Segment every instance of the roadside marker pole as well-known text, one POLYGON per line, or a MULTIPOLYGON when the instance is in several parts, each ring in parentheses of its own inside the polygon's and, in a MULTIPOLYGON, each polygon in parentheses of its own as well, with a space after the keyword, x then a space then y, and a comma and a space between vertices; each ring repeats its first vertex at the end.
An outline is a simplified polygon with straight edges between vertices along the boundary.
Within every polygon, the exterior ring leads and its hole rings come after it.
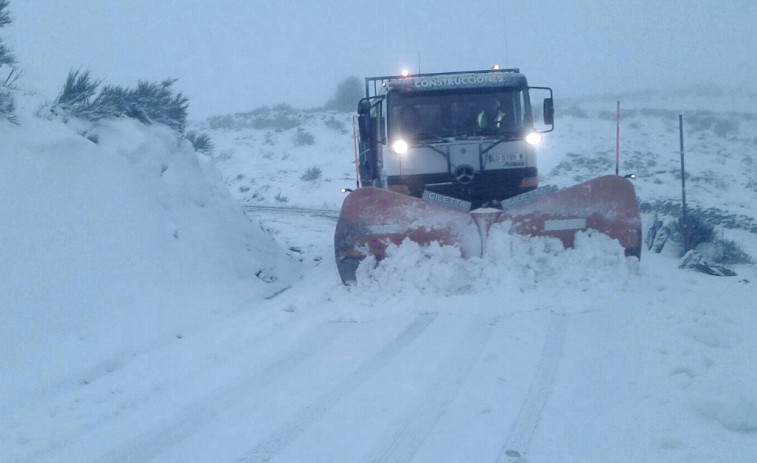
POLYGON ((686 202, 685 177, 684 150, 684 144, 683 123, 682 114, 679 114, 680 151, 681 175, 682 199, 682 219, 683 223, 682 227, 684 250, 685 253, 689 250, 688 229, 686 202))
POLYGON ((616 116, 616 165, 615 174, 619 176, 619 146, 620 130, 619 126, 620 116, 620 101, 617 101, 616 116))
POLYGON ((353 138, 355 161, 354 159, 355 164, 356 178, 355 176, 356 184, 356 188, 360 188, 359 161, 359 149, 357 127, 358 123, 357 120, 358 120, 356 115, 353 115, 353 138))

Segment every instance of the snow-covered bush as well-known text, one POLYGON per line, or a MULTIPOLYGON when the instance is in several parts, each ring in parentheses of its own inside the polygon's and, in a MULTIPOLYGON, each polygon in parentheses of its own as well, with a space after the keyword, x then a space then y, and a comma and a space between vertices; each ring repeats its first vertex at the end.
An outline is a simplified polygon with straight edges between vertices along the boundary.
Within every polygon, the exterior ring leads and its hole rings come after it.
POLYGON ((346 126, 344 122, 336 119, 332 116, 324 121, 325 126, 336 131, 341 134, 345 134, 348 133, 346 126))
MULTIPOLYGON (((0 117, 4 118, 14 123, 16 118, 12 115, 15 109, 15 104, 11 90, 13 89, 13 83, 20 77, 20 72, 13 66, 16 62, 15 58, 8 47, 5 46, 0 38, 0 78, 0 117), (6 67, 10 67, 6 74, 6 67)), ((0 0, 0 28, 8 25, 13 21, 7 9, 9 4, 9 0, 0 0)))
POLYGON ((220 130, 224 129, 229 130, 237 128, 234 117, 230 115, 225 115, 223 116, 214 116, 208 119, 207 123, 209 128, 212 130, 220 130))
MULTIPOLYGON (((16 59, 8 48, 2 43, 2 39, 0 37, 0 66, 6 65, 10 66, 16 63, 16 59)), ((9 2, 8 0, 0 0, 0 28, 4 27, 12 23, 12 19, 7 9, 9 2)))
POLYGON ((744 264, 753 263, 751 258, 734 240, 716 239, 711 242, 702 243, 696 249, 709 261, 727 265, 738 264, 744 264))
POLYGON ((752 262, 752 258, 735 241, 723 239, 717 236, 714 226, 709 223, 705 211, 695 209, 687 213, 686 224, 686 236, 687 246, 684 246, 684 222, 682 218, 674 220, 666 220, 655 217, 653 226, 647 234, 647 244, 649 249, 659 253, 664 249, 675 249, 681 258, 689 250, 695 250, 706 258, 707 262, 721 264, 744 264, 752 262))
POLYGON ((232 115, 215 116, 208 119, 207 124, 208 128, 212 130, 221 130, 262 129, 272 129, 277 132, 281 132, 298 127, 301 123, 298 110, 285 103, 280 103, 272 107, 268 106, 259 107, 250 111, 236 113, 232 115))
POLYGON ((294 136, 294 140, 295 146, 307 146, 315 144, 315 139, 313 135, 309 132, 300 127, 299 127, 296 132, 294 136))
POLYGON ((209 154, 213 153, 214 145, 211 140, 210 136, 204 133, 200 134, 194 131, 190 131, 185 137, 192 144, 195 151, 205 154, 209 154))
POLYGON ((61 111, 69 115, 86 119, 91 119, 95 117, 95 111, 91 102, 96 95, 101 82, 92 78, 90 71, 71 71, 68 75, 65 83, 61 92, 56 99, 53 106, 53 111, 57 112, 61 111))
POLYGON ((300 122, 296 119, 287 115, 286 113, 279 113, 275 114, 271 114, 264 116, 257 117, 252 120, 252 127, 256 129, 273 129, 277 131, 282 131, 291 129, 299 126, 300 122))
POLYGON ((708 223, 698 211, 692 211, 686 215, 686 228, 684 224, 683 218, 679 218, 675 223, 675 231, 680 236, 684 236, 684 227, 686 230, 687 241, 689 248, 693 249, 697 248, 700 244, 713 241, 714 233, 714 227, 708 223))
POLYGON ((354 76, 352 76, 345 79, 339 83, 334 96, 326 104, 325 108, 329 110, 333 110, 345 112, 351 112, 355 111, 359 100, 363 97, 363 86, 359 78, 354 76))
POLYGON ((15 109, 15 105, 12 94, 8 90, 0 89, 0 115, 3 115, 3 117, 8 117, 13 113, 15 109))
POLYGON ((166 125, 183 134, 187 121, 188 99, 180 93, 174 95, 171 88, 177 79, 167 79, 160 83, 156 82, 139 81, 136 88, 126 88, 115 85, 101 86, 101 82, 92 78, 90 72, 71 71, 61 92, 53 104, 51 111, 56 114, 60 113, 93 121, 110 118, 129 117, 146 124, 158 123, 166 125))
POLYGON ((300 178, 301 180, 306 181, 315 181, 321 178, 322 174, 322 170, 318 167, 311 167, 306 170, 300 178))
POLYGON ((730 134, 738 133, 739 127, 739 123, 738 119, 721 114, 717 114, 711 111, 697 111, 687 117, 686 122, 691 126, 692 130, 701 131, 712 130, 718 137, 726 137, 730 134))

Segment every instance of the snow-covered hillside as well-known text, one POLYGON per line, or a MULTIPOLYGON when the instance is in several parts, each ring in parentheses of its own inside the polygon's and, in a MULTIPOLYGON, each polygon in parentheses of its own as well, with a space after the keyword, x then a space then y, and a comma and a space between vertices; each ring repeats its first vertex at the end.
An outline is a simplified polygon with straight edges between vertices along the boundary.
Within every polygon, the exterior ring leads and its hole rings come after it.
MULTIPOLYGON (((552 241, 492 233, 484 259, 462 260, 455 248, 399 246, 378 267, 360 266, 357 287, 342 286, 333 259, 333 217, 322 210, 339 210, 342 187, 354 187, 352 115, 276 108, 209 119, 192 128, 209 134, 217 147, 211 157, 194 153, 167 130, 121 119, 94 127, 39 119, 30 101, 21 111, 20 127, 0 122, 0 193, 0 334, 3 381, 0 387, 0 461, 45 461, 498 462, 754 461, 757 456, 757 390, 754 290, 757 270, 753 264, 733 265, 739 276, 722 279, 678 268, 677 255, 644 252, 641 261, 625 257, 619 245, 600 235, 581 235, 575 249, 563 250, 552 241), (249 207, 245 219, 242 206, 279 207, 281 212, 249 207)), ((716 225, 717 233, 757 257, 755 169, 757 123, 753 114, 723 103, 727 96, 686 94, 687 106, 634 96, 623 102, 621 173, 637 173, 636 189, 645 211, 645 224, 680 198, 678 115, 682 111, 686 128, 687 199, 712 217, 735 215, 743 220, 716 225)), ((540 164, 541 182, 565 186, 596 175, 614 172, 615 100, 567 101, 558 112, 556 132, 546 136, 540 164)))
POLYGON ((270 237, 250 225, 224 186, 209 159, 198 157, 187 143, 180 144, 174 132, 162 126, 146 127, 132 120, 109 121, 95 127, 83 122, 64 123, 36 117, 34 103, 30 100, 19 115, 19 126, 0 122, 0 198, 0 337, 2 341, 0 401, 4 452, 13 450, 6 438, 16 425, 16 414, 46 400, 55 401, 55 394, 90 383, 118 369, 132 359, 244 309, 247 298, 272 294, 291 283, 292 271, 270 237))

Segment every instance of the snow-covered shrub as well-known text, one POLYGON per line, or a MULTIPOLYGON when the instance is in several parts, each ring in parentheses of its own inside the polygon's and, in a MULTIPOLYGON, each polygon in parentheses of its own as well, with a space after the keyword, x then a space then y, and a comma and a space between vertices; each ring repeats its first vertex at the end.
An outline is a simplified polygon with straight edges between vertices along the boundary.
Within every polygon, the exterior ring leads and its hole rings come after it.
POLYGON ((283 113, 278 113, 278 114, 256 117, 252 122, 252 127, 256 129, 273 129, 279 131, 288 130, 299 126, 300 121, 283 113))
POLYGON ((572 105, 560 110, 560 116, 571 117, 582 119, 587 119, 589 116, 587 112, 583 109, 576 105, 572 105))
POLYGON ((727 137, 732 134, 738 134, 739 125, 738 121, 734 119, 721 119, 714 123, 713 130, 717 136, 723 137, 727 137))
POLYGON ((271 108, 273 111, 286 112, 292 113, 296 112, 295 108, 289 104, 284 102, 275 105, 271 108))
POLYGON ((15 117, 13 114, 15 110, 15 103, 12 91, 14 90, 13 84, 20 74, 14 66, 9 72, 4 81, 0 81, 0 117, 5 118, 12 122, 16 121, 15 117))
POLYGON ((720 239, 716 239, 711 242, 702 243, 696 248, 708 261, 724 264, 745 264, 753 262, 751 257, 745 252, 741 248, 735 241, 720 239))
POLYGON ((15 110, 15 104, 12 93, 8 90, 0 88, 0 116, 7 118, 12 117, 12 115, 15 110))
POLYGON ((322 170, 318 167, 313 167, 309 168, 301 175, 300 179, 304 181, 315 181, 321 178, 322 174, 322 170))
POLYGON ((160 83, 156 82, 139 81, 136 88, 126 88, 115 85, 106 85, 101 87, 101 82, 92 79, 90 72, 71 71, 61 92, 53 104, 51 111, 56 114, 61 113, 94 121, 111 118, 126 117, 134 118, 145 124, 160 123, 168 126, 182 134, 186 126, 188 99, 180 93, 174 95, 171 88, 177 79, 167 79, 160 83))
POLYGON ((689 250, 695 250, 711 263, 724 264, 740 264, 751 263, 752 259, 736 242, 718 237, 713 226, 707 221, 706 212, 696 209, 687 213, 686 228, 688 246, 684 246, 684 234, 683 219, 671 220, 665 220, 655 217, 654 224, 647 234, 647 244, 649 249, 659 253, 664 249, 675 249, 681 258, 689 250))
POLYGON ((296 117, 292 117, 299 112, 288 104, 282 103, 272 107, 266 106, 259 107, 250 111, 236 113, 232 115, 215 116, 208 119, 208 127, 213 130, 224 129, 228 130, 253 129, 274 129, 277 133, 294 128, 300 125, 300 120, 296 117))
POLYGON ((96 95, 101 82, 92 78, 89 70, 81 72, 79 71, 70 71, 63 88, 53 104, 53 112, 62 112, 75 117, 80 117, 86 119, 91 119, 95 116, 91 102, 96 95))
POLYGON ((364 89, 359 77, 352 76, 345 79, 339 83, 334 96, 326 104, 325 109, 347 112, 352 112, 356 110, 358 102, 363 96, 364 89))
MULTIPOLYGON (((701 244, 707 242, 712 242, 714 235, 714 227, 708 223, 698 211, 692 211, 687 214, 686 223, 687 240, 689 248, 694 249, 701 244)), ((683 218, 679 218, 675 223, 675 232, 682 237, 684 236, 684 225, 683 218)))
MULTIPOLYGON (((4 71, 0 75, 0 117, 4 118, 12 122, 17 121, 13 115, 15 108, 15 104, 11 90, 13 89, 13 83, 20 77, 20 73, 13 65, 17 62, 9 48, 2 43, 2 38, 0 38, 0 71, 4 71), (5 74, 5 67, 11 67, 6 76, 5 74)), ((0 0, 0 28, 13 23, 7 8, 9 4, 8 0, 0 0)))
MULTIPOLYGON (((3 45, 1 37, 0 40, 0 66, 5 65, 11 66, 16 63, 16 59, 8 48, 3 45)), ((7 9, 9 2, 8 0, 0 0, 0 28, 4 27, 12 23, 12 19, 7 9)))
POLYGON ((313 135, 305 130, 303 128, 299 127, 296 132, 294 136, 294 140, 295 146, 307 146, 315 144, 315 139, 313 135))
POLYGON ((198 135, 196 131, 191 131, 184 137, 192 144, 195 151, 206 154, 211 154, 214 148, 214 145, 211 140, 210 136, 204 133, 198 135))
POLYGON ((222 116, 214 116, 208 119, 208 126, 211 130, 215 130, 226 129, 228 130, 236 128, 236 123, 234 118, 230 115, 226 115, 222 116))
POLYGON ((348 133, 344 122, 336 119, 332 116, 324 122, 325 126, 338 132, 339 133, 344 134, 348 133))
POLYGON ((711 130, 717 135, 721 137, 727 137, 728 135, 738 133, 739 123, 737 119, 733 118, 726 118, 726 116, 716 114, 711 111, 697 111, 686 118, 687 124, 691 126, 692 130, 699 131, 711 130))

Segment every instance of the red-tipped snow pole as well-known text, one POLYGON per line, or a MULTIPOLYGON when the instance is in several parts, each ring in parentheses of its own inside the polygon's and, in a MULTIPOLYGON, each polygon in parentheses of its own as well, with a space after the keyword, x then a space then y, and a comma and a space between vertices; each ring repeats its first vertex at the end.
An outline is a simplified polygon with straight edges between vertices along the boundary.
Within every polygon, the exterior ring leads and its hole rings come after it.
POLYGON ((617 101, 616 116, 616 164, 615 175, 619 175, 619 163, 620 131, 620 101, 617 101))

